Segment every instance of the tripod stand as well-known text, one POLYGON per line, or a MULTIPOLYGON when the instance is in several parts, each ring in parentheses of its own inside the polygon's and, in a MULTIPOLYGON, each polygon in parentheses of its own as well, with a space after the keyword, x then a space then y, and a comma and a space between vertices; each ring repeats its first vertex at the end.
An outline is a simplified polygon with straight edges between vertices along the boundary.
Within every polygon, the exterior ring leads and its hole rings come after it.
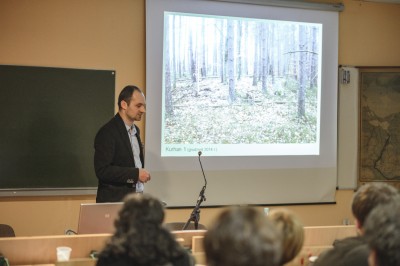
POLYGON ((207 182, 202 165, 200 158, 202 154, 202 152, 200 151, 198 151, 198 157, 200 165, 204 179, 205 183, 201 191, 200 192, 196 205, 193 210, 188 220, 184 226, 182 230, 186 230, 191 222, 193 221, 194 222, 194 226, 197 231, 198 227, 198 226, 200 218, 200 206, 202 202, 206 200, 204 193, 205 193, 207 182))
POLYGON ((183 230, 187 230, 188 226, 189 226, 190 222, 194 222, 195 231, 196 229, 197 231, 200 218, 200 206, 202 202, 206 200, 204 193, 206 188, 204 185, 199 195, 196 205, 193 210, 189 218, 186 223, 182 229, 183 230))

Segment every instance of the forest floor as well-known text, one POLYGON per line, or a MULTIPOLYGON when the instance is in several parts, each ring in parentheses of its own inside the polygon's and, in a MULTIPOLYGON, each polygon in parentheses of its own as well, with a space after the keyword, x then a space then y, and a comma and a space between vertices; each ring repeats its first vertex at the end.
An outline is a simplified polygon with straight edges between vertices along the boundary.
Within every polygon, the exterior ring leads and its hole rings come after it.
MULTIPOLYGON (((176 88, 172 90, 173 113, 165 116, 165 123, 164 138, 166 144, 175 144, 179 143, 192 144, 202 143, 213 144, 262 144, 285 143, 310 143, 316 141, 317 121, 316 102, 306 103, 306 116, 298 119, 297 110, 297 92, 286 88, 282 85, 269 86, 266 93, 262 92, 261 85, 253 86, 251 76, 235 82, 235 99, 230 101, 228 85, 221 83, 220 78, 208 78, 196 83, 186 80, 178 81, 176 88)), ((278 83, 284 84, 284 80, 278 83)))

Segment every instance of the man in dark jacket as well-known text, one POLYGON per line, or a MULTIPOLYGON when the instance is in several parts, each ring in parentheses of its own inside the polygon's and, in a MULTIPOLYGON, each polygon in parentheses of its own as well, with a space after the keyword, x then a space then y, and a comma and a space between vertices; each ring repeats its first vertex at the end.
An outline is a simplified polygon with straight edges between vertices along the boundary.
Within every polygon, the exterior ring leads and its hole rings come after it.
POLYGON ((146 110, 145 98, 141 90, 135 86, 126 86, 121 92, 118 99, 119 112, 99 130, 95 138, 94 149, 95 147, 94 162, 94 166, 98 182, 98 186, 96 202, 117 202, 122 201, 127 194, 136 192, 137 193, 143 192, 143 184, 149 181, 151 177, 149 172, 144 167, 143 147, 141 142, 139 129, 133 122, 140 121, 146 110))
POLYGON ((369 213, 376 207, 381 204, 387 204, 396 201, 400 201, 400 195, 397 189, 394 187, 385 183, 372 183, 370 184, 365 184, 358 189, 354 196, 352 204, 352 211, 355 218, 356 226, 360 234, 359 236, 346 238, 342 240, 336 240, 333 244, 333 248, 321 254, 313 265, 316 266, 328 266, 332 265, 339 266, 368 266, 368 258, 370 251, 364 235, 364 224, 369 213))

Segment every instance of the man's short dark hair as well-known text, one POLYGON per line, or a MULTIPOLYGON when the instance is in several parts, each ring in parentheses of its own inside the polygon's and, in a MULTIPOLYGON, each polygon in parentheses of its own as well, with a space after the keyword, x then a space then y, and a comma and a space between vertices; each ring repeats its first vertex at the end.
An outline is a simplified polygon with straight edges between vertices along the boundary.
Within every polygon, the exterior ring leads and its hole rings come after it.
POLYGON ((125 87, 124 87, 120 93, 118 99, 118 106, 120 110, 121 108, 121 102, 124 101, 129 104, 131 100, 132 96, 134 92, 135 91, 139 91, 141 94, 142 92, 137 86, 133 85, 129 85, 125 87))
POLYGON ((365 236, 372 251, 375 252, 375 256, 377 264, 383 266, 396 266, 400 265, 400 202, 394 202, 375 207, 366 220, 364 228, 365 236))
POLYGON ((209 227, 205 235, 203 244, 205 249, 207 265, 212 266, 222 265, 239 266, 272 266, 279 265, 281 254, 281 235, 277 228, 262 213, 251 207, 232 207, 223 211, 217 218, 213 225, 209 227))
POLYGON ((363 185, 359 187, 353 198, 352 209, 353 214, 358 221, 360 228, 362 228, 367 217, 370 212, 377 206, 381 204, 389 203, 393 201, 400 201, 400 196, 399 191, 394 187, 386 183, 380 182, 382 183, 368 183, 363 185))

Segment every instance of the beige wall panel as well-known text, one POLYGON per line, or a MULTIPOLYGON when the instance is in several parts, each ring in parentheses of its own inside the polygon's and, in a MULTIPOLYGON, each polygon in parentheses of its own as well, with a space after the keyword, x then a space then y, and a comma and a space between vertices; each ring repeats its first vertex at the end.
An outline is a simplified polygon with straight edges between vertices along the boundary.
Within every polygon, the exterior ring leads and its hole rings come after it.
MULTIPOLYGON (((145 0, 35 0, 1 0, 0 5, 0 64, 97 69, 109 69, 116 70, 116 97, 125 84, 135 84, 145 90, 145 0)), ((400 66, 400 5, 363 2, 351 0, 344 0, 345 9, 339 15, 339 64, 362 66, 400 66)), ((0 198, 1 223, 12 224, 18 236, 63 234, 66 229, 76 230, 80 203, 94 202, 94 196, 65 196, 61 197, 28 197, 0 198)), ((350 189, 337 191, 336 200, 338 204, 286 206, 297 213, 305 225, 341 225, 344 219, 353 220, 349 207, 353 193, 350 189)), ((189 218, 191 209, 167 210, 166 222, 185 221, 189 218)), ((208 225, 221 210, 221 208, 202 208, 200 222, 208 225)), ((9 110, 18 117, 18 105, 15 110, 9 110)), ((144 138, 144 121, 140 125, 144 138)))

